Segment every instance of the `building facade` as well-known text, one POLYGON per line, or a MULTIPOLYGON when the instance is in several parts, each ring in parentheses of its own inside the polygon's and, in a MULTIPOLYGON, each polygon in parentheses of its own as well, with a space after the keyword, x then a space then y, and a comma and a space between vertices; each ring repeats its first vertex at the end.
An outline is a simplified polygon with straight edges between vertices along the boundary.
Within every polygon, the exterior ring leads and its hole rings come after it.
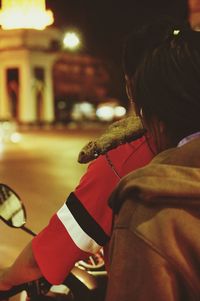
POLYGON ((70 121, 70 113, 74 104, 78 103, 87 102, 91 103, 95 106, 100 102, 108 97, 109 91, 110 78, 107 66, 103 61, 97 58, 88 55, 86 54, 66 53, 61 52, 58 56, 53 68, 53 80, 54 86, 55 106, 55 110, 56 120, 63 121, 70 121))

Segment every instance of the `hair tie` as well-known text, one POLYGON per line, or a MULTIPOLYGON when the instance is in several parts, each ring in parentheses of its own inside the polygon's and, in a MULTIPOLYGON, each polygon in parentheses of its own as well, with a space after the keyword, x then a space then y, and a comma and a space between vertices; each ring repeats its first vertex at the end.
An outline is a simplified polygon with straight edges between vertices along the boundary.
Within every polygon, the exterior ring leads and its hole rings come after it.
POLYGON ((180 30, 178 29, 174 29, 173 31, 173 35, 176 36, 180 34, 180 30))

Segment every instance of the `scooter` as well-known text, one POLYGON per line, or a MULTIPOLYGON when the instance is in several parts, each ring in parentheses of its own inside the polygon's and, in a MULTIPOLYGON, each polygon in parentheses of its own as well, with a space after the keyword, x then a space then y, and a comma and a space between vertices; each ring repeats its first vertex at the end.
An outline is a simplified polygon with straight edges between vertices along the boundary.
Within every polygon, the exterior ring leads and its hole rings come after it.
MULTIPOLYGON (((61 301, 103 301, 104 299, 107 277, 102 252, 100 251, 97 255, 91 256, 86 260, 77 262, 68 276, 67 276, 62 285, 52 285, 44 278, 43 278, 16 286, 7 291, 0 291, 0 300, 7 300, 13 296, 19 295, 20 301, 46 301, 50 300, 61 301)), ((33 236, 37 235, 33 231, 25 226, 27 214, 26 213, 25 207, 17 193, 7 185, 3 184, 0 184, 0 219, 12 228, 18 228, 33 236)))

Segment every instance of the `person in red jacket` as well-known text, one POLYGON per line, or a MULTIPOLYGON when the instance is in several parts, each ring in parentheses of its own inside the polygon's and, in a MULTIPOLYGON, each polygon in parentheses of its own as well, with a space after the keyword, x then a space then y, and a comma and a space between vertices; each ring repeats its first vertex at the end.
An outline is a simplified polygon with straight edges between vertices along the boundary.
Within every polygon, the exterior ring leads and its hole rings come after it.
POLYGON ((41 231, 25 248, 16 260, 12 267, 9 268, 6 273, 3 273, 0 278, 0 290, 6 290, 15 285, 33 280, 43 276, 52 284, 58 284, 62 282, 77 261, 86 258, 90 255, 95 253, 108 244, 110 236, 112 223, 112 211, 108 205, 108 200, 109 196, 122 177, 133 170, 145 165, 152 159, 153 155, 152 151, 146 142, 146 138, 143 137, 135 141, 118 146, 116 149, 110 150, 107 154, 99 156, 96 160, 89 164, 87 172, 81 179, 79 184, 69 196, 61 208, 54 214, 46 228, 41 231), (109 162, 112 162, 112 168, 109 162))
MULTIPOLYGON (((54 214, 49 223, 25 248, 17 258, 13 265, 0 274, 0 290, 7 290, 13 286, 36 279, 43 276, 52 284, 58 284, 62 282, 73 267, 76 262, 87 257, 92 254, 94 254, 103 247, 105 248, 105 259, 106 257, 106 248, 110 238, 113 218, 112 211, 108 205, 108 199, 112 191, 123 177, 132 171, 148 164, 155 154, 152 141, 148 140, 146 135, 132 141, 129 136, 129 142, 121 144, 101 155, 90 164, 87 171, 74 191, 68 196, 66 201, 60 209, 54 214)), ((135 38, 136 43, 135 48, 135 64, 134 68, 136 69, 142 56, 142 50, 146 42, 142 39, 143 34, 139 33, 135 38)))

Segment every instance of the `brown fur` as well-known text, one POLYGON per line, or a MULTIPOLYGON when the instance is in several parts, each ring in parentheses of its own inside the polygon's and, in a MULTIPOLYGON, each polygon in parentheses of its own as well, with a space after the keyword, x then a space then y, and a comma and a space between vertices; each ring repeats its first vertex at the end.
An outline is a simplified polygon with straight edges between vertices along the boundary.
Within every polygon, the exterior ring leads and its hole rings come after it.
POLYGON ((115 148, 120 145, 137 139, 142 136, 145 132, 139 117, 132 116, 123 119, 114 123, 110 125, 104 133, 98 138, 94 140, 87 143, 80 152, 78 158, 78 163, 88 163, 96 158, 100 155, 104 154, 108 151, 115 148))

